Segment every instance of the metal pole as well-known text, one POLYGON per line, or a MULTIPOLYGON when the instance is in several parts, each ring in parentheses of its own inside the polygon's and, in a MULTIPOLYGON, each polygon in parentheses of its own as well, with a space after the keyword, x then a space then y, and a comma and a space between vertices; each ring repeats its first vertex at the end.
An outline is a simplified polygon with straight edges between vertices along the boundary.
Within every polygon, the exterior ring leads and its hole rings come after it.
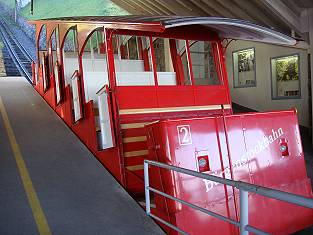
POLYGON ((14 14, 15 24, 17 21, 17 11, 18 5, 17 0, 15 0, 15 10, 14 14))
POLYGON ((30 14, 33 15, 33 0, 31 0, 31 3, 30 14))
POLYGON ((248 224, 248 192, 243 190, 240 190, 240 235, 249 235, 249 233, 246 229, 246 227, 248 224))
POLYGON ((150 199, 149 182, 149 171, 148 173, 149 168, 149 164, 146 162, 144 162, 144 178, 145 192, 146 208, 146 214, 149 215, 150 215, 151 207, 150 203, 150 199))

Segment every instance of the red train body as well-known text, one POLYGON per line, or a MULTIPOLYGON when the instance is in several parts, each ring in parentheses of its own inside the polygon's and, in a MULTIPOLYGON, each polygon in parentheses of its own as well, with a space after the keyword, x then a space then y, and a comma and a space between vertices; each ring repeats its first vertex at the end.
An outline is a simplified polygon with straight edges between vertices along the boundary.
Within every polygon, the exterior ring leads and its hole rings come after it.
MULTIPOLYGON (((228 37, 276 43, 294 44, 294 40, 289 37, 265 28, 242 21, 219 18, 199 17, 93 17, 65 18, 35 21, 38 56, 38 63, 33 65, 33 75, 34 87, 55 111, 128 192, 135 196, 140 196, 144 193, 143 182, 143 159, 152 159, 198 171, 269 187, 312 197, 311 186, 306 174, 296 114, 294 110, 237 115, 233 116, 223 53, 222 39, 228 37), (43 34, 45 39, 39 42, 43 34)), ((175 174, 155 170, 153 184, 172 194, 210 209, 229 217, 238 219, 238 194, 234 189, 175 174)), ((250 220, 252 225, 277 234, 284 234, 301 229, 313 223, 312 210, 300 208, 251 195, 249 199, 251 209, 250 220), (274 218, 267 217, 269 209, 274 218)), ((221 234, 220 228, 224 229, 223 234, 234 234, 238 231, 232 226, 192 211, 178 204, 166 202, 164 198, 155 197, 157 214, 193 234, 204 234, 209 227, 213 234, 221 234)))
MULTIPOLYGON (((295 111, 285 111, 262 113, 254 113, 224 116, 161 121, 147 126, 149 154, 153 160, 201 172, 207 172, 214 175, 289 192, 309 197, 311 196, 311 183, 306 174, 297 117, 295 111)), ((235 220, 239 219, 239 192, 230 187, 186 175, 165 170, 151 169, 151 186, 169 194, 235 220)), ((289 234, 312 224, 312 210, 256 195, 249 194, 249 224, 271 234, 289 234)), ((192 234, 205 234, 210 226, 210 234, 237 234, 237 227, 170 200, 166 200, 161 196, 155 195, 155 202, 157 206, 155 213, 170 221, 184 231, 192 231, 192 234), (196 225, 190 222, 190 218, 197 221, 196 225)))

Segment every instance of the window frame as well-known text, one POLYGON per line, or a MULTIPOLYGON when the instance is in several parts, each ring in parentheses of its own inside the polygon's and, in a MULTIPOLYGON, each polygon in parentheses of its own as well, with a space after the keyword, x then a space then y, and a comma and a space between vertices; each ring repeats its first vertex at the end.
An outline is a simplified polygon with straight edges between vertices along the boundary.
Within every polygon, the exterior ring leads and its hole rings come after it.
MULTIPOLYGON (((270 57, 269 63, 270 67, 270 72, 271 90, 271 99, 273 100, 277 100, 302 99, 301 78, 300 58, 300 53, 293 53, 291 54, 282 55, 280 56, 270 57), (298 68, 298 73, 299 79, 298 77, 299 83, 299 94, 296 96, 278 96, 274 97, 273 78, 272 60, 273 60, 286 57, 290 57, 292 56, 297 56, 298 62, 297 60, 298 68)), ((277 84, 277 80, 275 77, 276 81, 276 84, 277 84)), ((276 89, 277 89, 277 85, 276 85, 276 89)))
MULTIPOLYGON (((191 39, 179 37, 172 37, 167 34, 165 38, 160 35, 148 34, 149 35, 141 34, 131 34, 127 32, 117 32, 112 35, 121 36, 126 36, 147 37, 149 40, 149 50, 151 53, 151 57, 152 66, 151 64, 152 71, 154 75, 154 85, 147 87, 176 87, 172 85, 158 85, 158 80, 156 68, 156 64, 153 43, 153 38, 159 38, 179 40, 183 40, 185 43, 187 56, 188 66, 188 70, 190 77, 191 81, 191 85, 175 85, 181 87, 181 86, 202 87, 225 87, 228 83, 224 81, 227 77, 225 70, 221 63, 223 62, 222 59, 223 54, 221 48, 220 41, 216 40, 202 39, 191 39), (190 46, 188 41, 207 41, 211 43, 216 43, 216 49, 214 53, 214 60, 218 59, 217 60, 217 65, 215 64, 218 77, 220 84, 212 85, 196 85, 194 80, 194 76, 191 63, 192 63, 190 51, 190 46)), ((113 47, 113 42, 111 39, 110 42, 111 46, 113 47)), ((139 57, 140 59, 140 54, 138 51, 139 57)), ((144 85, 139 87, 145 87, 144 85)), ((132 85, 128 87, 133 87, 132 85)), ((116 80, 116 76, 114 79, 116 80)), ((137 43, 138 46, 138 40, 137 43)))
MULTIPOLYGON (((249 48, 245 48, 233 51, 232 54, 232 61, 233 79, 233 88, 235 89, 240 88, 244 88, 257 87, 257 83, 256 70, 257 69, 256 62, 256 52, 255 47, 247 47, 249 48), (234 58, 234 54, 239 52, 249 50, 249 49, 253 49, 254 57, 254 71, 253 76, 255 83, 251 85, 240 85, 236 86, 235 77, 235 67, 234 58)), ((237 80, 239 80, 239 76, 238 74, 237 80)), ((238 67, 238 64, 237 65, 238 67)), ((238 73, 239 75, 239 72, 238 73)))

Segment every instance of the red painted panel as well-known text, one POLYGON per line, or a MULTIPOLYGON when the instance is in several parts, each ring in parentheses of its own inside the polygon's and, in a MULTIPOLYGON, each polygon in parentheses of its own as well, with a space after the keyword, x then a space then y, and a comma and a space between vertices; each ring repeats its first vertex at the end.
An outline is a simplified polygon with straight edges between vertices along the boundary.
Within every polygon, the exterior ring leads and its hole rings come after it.
MULTIPOLYGON (((234 179, 298 194, 313 198, 310 182, 306 173, 296 113, 292 111, 288 111, 234 115, 229 115, 225 117, 209 117, 203 118, 170 120, 152 124, 147 127, 149 133, 148 146, 150 158, 166 163, 197 171, 199 171, 198 156, 208 156, 211 169, 207 173, 222 177, 234 179), (289 156, 285 157, 281 155, 280 144, 280 138, 286 139, 288 144, 289 156)), ((151 172, 152 185, 169 194, 203 207, 230 218, 237 220, 239 203, 238 191, 234 194, 232 188, 209 181, 205 181, 189 176, 164 170, 158 171, 152 167, 151 172)), ((313 224, 313 211, 305 208, 258 196, 253 194, 249 194, 249 224, 272 234, 290 234, 313 224)), ((157 209, 163 211, 164 215, 168 211, 178 227, 191 234, 206 234, 209 228, 211 234, 236 234, 237 228, 179 204, 172 201, 165 205, 166 201, 157 195, 156 199, 157 209), (190 224, 190 220, 197 221, 197 226, 190 224)))
MULTIPOLYGON (((235 179, 288 192, 294 193, 309 197, 312 197, 311 186, 307 177, 300 136, 297 117, 293 110, 284 112, 264 113, 227 117, 226 121, 228 130, 233 163, 233 170, 235 179), (288 144, 289 156, 287 157, 282 156, 280 149, 280 139, 286 139, 288 144), (245 148, 237 142, 239 138, 236 132, 241 133, 240 138, 245 144, 245 148), (249 158, 248 164, 242 164, 249 158), (245 174, 242 172, 245 167, 245 174), (245 175, 250 177, 243 177, 245 175)), ((307 209, 289 204, 258 196, 252 195, 249 199, 249 203, 251 211, 259 210, 259 214, 255 213, 250 219, 251 224, 268 232, 278 234, 288 234, 296 231, 312 223, 312 210, 307 209), (270 204, 271 216, 264 216, 269 209, 270 204), (293 211, 292 216, 289 211, 293 211), (261 219, 262 224, 258 223, 261 219)))
POLYGON ((121 171, 121 164, 120 157, 118 151, 119 150, 115 147, 113 148, 108 149, 106 150, 98 151, 97 150, 95 154, 97 158, 105 167, 116 179, 119 183, 123 185, 123 175, 121 171))
POLYGON ((155 87, 154 86, 148 87, 144 86, 146 87, 116 87, 116 95, 118 100, 119 108, 120 109, 133 109, 146 108, 157 107, 157 103, 155 87))
POLYGON ((71 94, 70 87, 68 84, 65 89, 65 95, 63 100, 56 106, 56 110, 57 114, 61 117, 68 126, 71 127, 73 122, 73 117, 71 101, 71 94))
POLYGON ((122 131, 124 139, 125 138, 132 137, 141 136, 145 136, 146 134, 145 130, 143 129, 145 128, 135 128, 131 129, 123 129, 122 131))
POLYGON ((194 92, 192 86, 159 86, 157 89, 157 95, 158 99, 159 107, 173 107, 190 106, 194 105, 194 92))
POLYGON ((49 78, 50 81, 49 82, 50 85, 49 86, 44 94, 44 98, 49 105, 50 105, 52 109, 55 109, 56 105, 56 100, 55 83, 54 77, 52 74, 49 78))
POLYGON ((126 170, 126 187, 129 192, 133 195, 136 196, 141 196, 142 198, 143 194, 142 185, 144 184, 143 181, 143 170, 136 171, 132 171, 126 170))
MULTIPOLYGON (((125 166, 132 166, 139 165, 143 165, 144 158, 147 159, 147 156, 143 156, 139 157, 129 157, 125 158, 125 166)), ((142 178, 143 174, 141 177, 143 180, 143 176, 142 178)))
POLYGON ((93 103, 94 102, 90 101, 84 107, 85 112, 84 117, 73 124, 72 129, 77 136, 81 139, 92 152, 96 151, 98 147, 96 134, 96 130, 94 114, 93 103))
POLYGON ((196 105, 200 105, 217 104, 230 104, 230 103, 227 99, 227 92, 228 92, 226 88, 222 86, 195 86, 195 99, 196 105))
POLYGON ((123 147, 124 152, 135 151, 141 150, 145 150, 147 149, 147 145, 145 141, 140 141, 142 142, 138 142, 128 143, 124 144, 123 147))

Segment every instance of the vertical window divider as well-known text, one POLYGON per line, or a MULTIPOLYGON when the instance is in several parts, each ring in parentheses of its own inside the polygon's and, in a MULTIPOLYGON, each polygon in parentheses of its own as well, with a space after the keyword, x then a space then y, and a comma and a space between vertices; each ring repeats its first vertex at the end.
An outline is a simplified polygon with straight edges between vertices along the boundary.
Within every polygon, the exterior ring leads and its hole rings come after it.
POLYGON ((193 86, 195 86, 195 82, 193 72, 192 66, 191 55, 189 44, 189 40, 186 40, 185 43, 187 45, 185 45, 187 53, 187 58, 189 73, 191 79, 192 85, 193 86))
POLYGON ((151 36, 149 38, 151 52, 152 66, 154 77, 155 86, 158 86, 157 72, 156 68, 155 53, 153 45, 153 40, 151 36))

